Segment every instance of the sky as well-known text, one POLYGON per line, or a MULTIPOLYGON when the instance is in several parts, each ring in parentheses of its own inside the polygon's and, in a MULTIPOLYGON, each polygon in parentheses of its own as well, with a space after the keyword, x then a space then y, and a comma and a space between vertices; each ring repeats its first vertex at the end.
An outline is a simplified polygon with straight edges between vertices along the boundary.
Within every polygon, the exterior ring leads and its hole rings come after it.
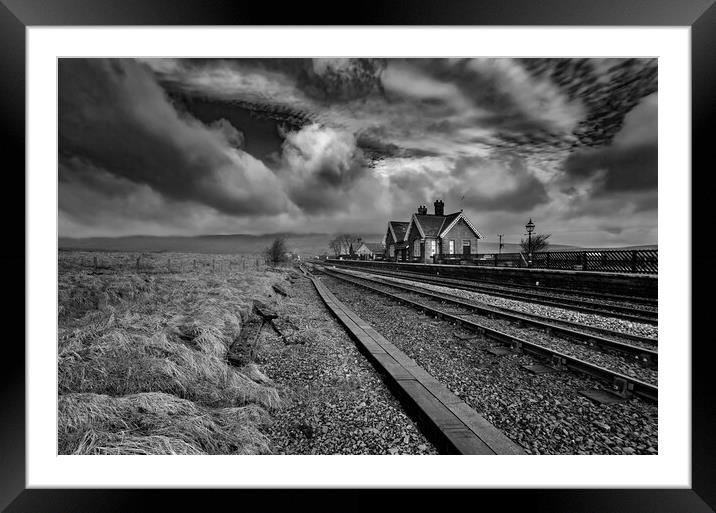
POLYGON ((59 235, 65 237, 168 235, 359 232, 382 236, 389 220, 408 221, 419 206, 443 199, 446 213, 463 210, 489 241, 519 241, 530 217, 536 225, 535 233, 551 233, 551 243, 599 247, 657 243, 657 63, 655 59, 59 59, 58 122, 59 235))

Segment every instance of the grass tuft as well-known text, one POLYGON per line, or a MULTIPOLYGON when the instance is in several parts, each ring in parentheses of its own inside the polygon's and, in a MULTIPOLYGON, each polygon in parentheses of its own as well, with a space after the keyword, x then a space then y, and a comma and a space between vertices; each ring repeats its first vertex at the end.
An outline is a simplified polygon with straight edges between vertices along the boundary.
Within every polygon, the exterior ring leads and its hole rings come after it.
POLYGON ((218 409, 203 408, 188 400, 178 398, 174 395, 154 392, 118 397, 89 393, 71 393, 60 396, 58 406, 59 454, 264 454, 269 452, 268 440, 256 427, 269 422, 269 417, 265 410, 255 405, 218 409))
MULTIPOLYGON (((81 263, 94 260, 81 254, 63 252, 60 256, 58 366, 59 447, 62 454, 255 454, 269 452, 268 442, 259 430, 269 419, 269 412, 281 406, 283 402, 271 381, 254 363, 237 370, 226 362, 227 351, 238 338, 250 316, 253 298, 268 301, 274 276, 264 272, 228 273, 192 272, 138 273, 126 264, 136 258, 125 255, 102 254, 102 273, 88 271, 81 263), (113 258, 122 263, 113 268, 113 258)), ((203 257, 192 255, 186 263, 173 254, 172 265, 189 270, 203 257)), ((212 269, 199 261, 197 269, 212 269)), ((142 255, 143 263, 152 256, 142 255)))

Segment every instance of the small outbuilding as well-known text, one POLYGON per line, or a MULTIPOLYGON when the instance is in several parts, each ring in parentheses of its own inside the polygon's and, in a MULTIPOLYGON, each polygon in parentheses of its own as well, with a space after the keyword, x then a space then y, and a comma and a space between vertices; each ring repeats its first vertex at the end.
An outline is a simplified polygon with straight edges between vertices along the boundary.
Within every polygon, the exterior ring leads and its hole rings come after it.
POLYGON ((366 259, 375 260, 378 256, 382 258, 385 252, 385 248, 382 242, 363 242, 354 253, 362 259, 366 259))

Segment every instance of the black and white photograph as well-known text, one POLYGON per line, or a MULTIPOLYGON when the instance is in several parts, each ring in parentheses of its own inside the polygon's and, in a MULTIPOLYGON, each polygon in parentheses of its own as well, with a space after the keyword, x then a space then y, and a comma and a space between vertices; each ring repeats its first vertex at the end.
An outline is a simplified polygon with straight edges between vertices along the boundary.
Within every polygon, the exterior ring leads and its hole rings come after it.
POLYGON ((60 58, 57 63, 58 125, 58 230, 57 451, 59 455, 658 455, 658 58, 335 58, 60 58))

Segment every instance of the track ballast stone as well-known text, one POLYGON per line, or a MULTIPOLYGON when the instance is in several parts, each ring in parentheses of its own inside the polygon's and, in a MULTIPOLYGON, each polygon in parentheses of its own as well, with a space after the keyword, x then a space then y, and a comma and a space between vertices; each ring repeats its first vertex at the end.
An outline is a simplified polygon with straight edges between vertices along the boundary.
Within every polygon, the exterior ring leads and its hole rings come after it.
POLYGON ((534 454, 656 454, 658 450, 657 406, 636 398, 608 405, 598 404, 577 393, 586 389, 605 389, 596 380, 569 372, 562 372, 534 375, 520 366, 542 363, 529 355, 512 353, 501 357, 491 355, 485 349, 498 345, 478 339, 463 340, 453 334, 460 329, 446 321, 438 320, 391 301, 382 296, 331 277, 322 277, 324 282, 336 296, 393 343, 510 438, 524 447, 527 452, 534 454))
POLYGON ((370 362, 359 351, 354 342, 326 308, 309 279, 299 279, 293 284, 285 282, 280 285, 289 293, 288 297, 275 297, 274 307, 281 317, 285 318, 298 329, 288 335, 289 340, 301 338, 300 343, 287 344, 268 327, 264 327, 260 341, 258 360, 266 374, 274 381, 288 405, 274 414, 274 421, 267 431, 274 454, 437 454, 435 447, 428 441, 392 394, 370 362))
POLYGON ((581 324, 585 327, 593 327, 607 329, 656 339, 658 335, 658 327, 653 325, 600 315, 575 311, 562 308, 532 303, 528 301, 504 298, 483 293, 472 292, 466 290, 405 279, 357 272, 350 270, 357 275, 364 274, 377 277, 402 284, 420 287, 431 291, 449 294, 495 307, 502 308, 549 317, 556 320, 562 320, 581 324))

